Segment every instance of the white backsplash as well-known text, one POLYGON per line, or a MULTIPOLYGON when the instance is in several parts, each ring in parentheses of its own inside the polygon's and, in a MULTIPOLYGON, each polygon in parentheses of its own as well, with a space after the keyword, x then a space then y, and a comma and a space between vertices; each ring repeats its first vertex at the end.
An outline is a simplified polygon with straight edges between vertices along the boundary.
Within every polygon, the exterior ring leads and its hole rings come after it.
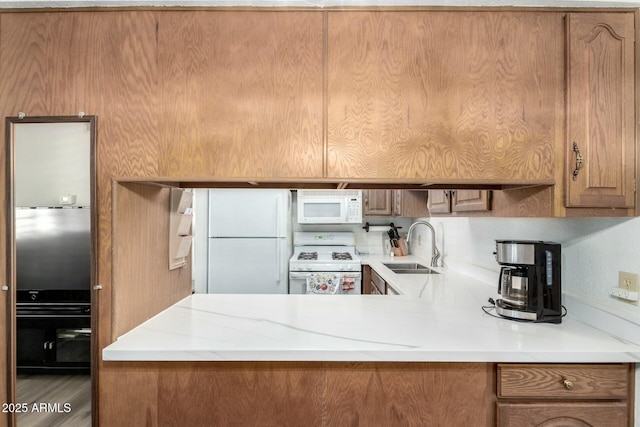
MULTIPOLYGON (((445 264, 453 268, 466 264, 495 272, 496 281, 499 267, 494 258, 495 239, 542 240, 562 243, 562 279, 563 293, 615 314, 640 323, 640 306, 626 303, 610 296, 609 289, 617 284, 619 270, 640 274, 640 218, 625 219, 603 218, 460 218, 424 218, 432 223, 436 230, 437 242, 445 264)), ((428 259, 430 255, 430 237, 425 226, 414 230, 422 235, 422 245, 414 248, 416 254, 428 259)))

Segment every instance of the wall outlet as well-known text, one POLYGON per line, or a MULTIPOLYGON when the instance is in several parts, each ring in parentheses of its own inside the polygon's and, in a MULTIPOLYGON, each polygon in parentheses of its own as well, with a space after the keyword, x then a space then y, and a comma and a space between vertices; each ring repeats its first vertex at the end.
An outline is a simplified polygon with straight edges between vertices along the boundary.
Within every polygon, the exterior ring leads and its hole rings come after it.
POLYGON ((640 275, 620 271, 619 276, 618 287, 611 288, 610 295, 626 301, 638 304, 639 298, 639 289, 640 275))
POLYGON ((626 272, 619 271, 619 280, 618 287, 622 289, 633 292, 638 292, 639 290, 640 275, 626 272))

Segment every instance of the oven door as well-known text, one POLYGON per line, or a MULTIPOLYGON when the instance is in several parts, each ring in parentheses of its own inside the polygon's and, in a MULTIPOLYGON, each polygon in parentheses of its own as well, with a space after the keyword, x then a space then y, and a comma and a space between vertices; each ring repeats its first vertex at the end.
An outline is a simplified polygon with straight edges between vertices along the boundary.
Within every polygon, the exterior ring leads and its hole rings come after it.
MULTIPOLYGON (((324 272, 322 273, 337 274, 341 276, 341 284, 338 288, 337 294, 362 294, 361 285, 361 272, 324 272)), ((289 294, 305 294, 307 287, 307 276, 314 272, 299 272, 291 271, 289 275, 289 294)))

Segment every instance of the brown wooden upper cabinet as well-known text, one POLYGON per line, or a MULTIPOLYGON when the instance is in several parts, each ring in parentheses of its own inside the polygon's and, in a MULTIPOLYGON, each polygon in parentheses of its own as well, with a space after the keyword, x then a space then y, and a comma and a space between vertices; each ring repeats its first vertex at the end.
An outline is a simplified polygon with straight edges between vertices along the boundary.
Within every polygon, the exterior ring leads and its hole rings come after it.
POLYGON ((634 101, 635 97, 634 76, 634 13, 569 13, 566 20, 567 42, 567 95, 567 142, 566 153, 568 175, 567 180, 566 207, 634 207, 635 144, 634 117, 634 101))
POLYGON ((428 209, 431 214, 450 213, 488 212, 491 208, 490 198, 492 193, 487 190, 429 190, 428 209))
POLYGON ((495 12, 337 11, 328 13, 328 84, 327 177, 451 182, 488 183, 554 183, 554 151, 557 123, 563 117, 556 110, 557 98, 561 93, 563 75, 557 71, 562 65, 563 14, 549 12, 495 12))
POLYGON ((187 13, 171 12, 159 14, 157 30, 161 76, 159 82, 165 105, 163 112, 164 118, 156 123, 163 128, 162 136, 165 140, 161 147, 162 171, 165 176, 224 177, 243 178, 321 178, 323 174, 323 89, 324 22, 322 13, 294 11, 200 11, 187 13))
POLYGON ((427 201, 427 191, 396 190, 363 190, 363 215, 368 216, 385 216, 408 217, 423 217, 428 216, 427 201))

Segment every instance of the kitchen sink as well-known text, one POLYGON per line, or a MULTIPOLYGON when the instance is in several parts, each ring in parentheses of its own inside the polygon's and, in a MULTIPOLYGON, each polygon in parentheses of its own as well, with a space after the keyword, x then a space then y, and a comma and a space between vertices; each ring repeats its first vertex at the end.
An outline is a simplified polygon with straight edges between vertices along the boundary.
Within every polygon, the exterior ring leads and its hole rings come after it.
POLYGON ((439 273, 421 264, 417 263, 384 263, 382 264, 392 271, 397 274, 439 274, 439 273))

